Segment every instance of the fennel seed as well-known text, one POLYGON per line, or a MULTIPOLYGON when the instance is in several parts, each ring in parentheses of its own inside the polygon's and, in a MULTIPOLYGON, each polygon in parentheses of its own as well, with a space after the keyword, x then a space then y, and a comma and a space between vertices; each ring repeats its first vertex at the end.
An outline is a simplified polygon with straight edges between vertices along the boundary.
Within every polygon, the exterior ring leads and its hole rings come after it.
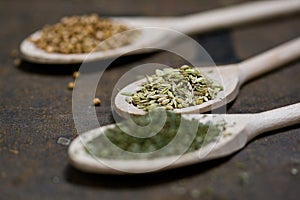
POLYGON ((131 99, 126 99, 127 102, 132 104, 138 108, 143 110, 148 111, 154 108, 158 108, 160 107, 169 110, 185 108, 191 106, 195 106, 214 99, 217 95, 223 88, 208 77, 203 74, 197 69, 187 65, 184 65, 177 69, 170 68, 166 68, 162 70, 157 69, 155 75, 149 76, 146 75, 146 82, 142 83, 141 88, 130 95, 131 99))

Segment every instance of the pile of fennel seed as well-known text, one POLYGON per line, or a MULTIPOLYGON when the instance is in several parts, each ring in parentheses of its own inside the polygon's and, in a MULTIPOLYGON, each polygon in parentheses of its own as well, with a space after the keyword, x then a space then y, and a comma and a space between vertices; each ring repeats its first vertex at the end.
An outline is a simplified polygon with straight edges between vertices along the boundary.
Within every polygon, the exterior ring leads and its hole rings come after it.
POLYGON ((162 70, 157 69, 155 75, 150 76, 146 76, 146 81, 142 84, 140 89, 136 91, 132 94, 127 94, 126 101, 131 104, 142 110, 147 111, 151 110, 155 108, 163 108, 167 110, 179 109, 202 104, 202 103, 206 102, 215 98, 216 96, 223 88, 208 77, 203 74, 197 69, 187 65, 184 65, 177 69, 171 68, 166 68, 162 70))

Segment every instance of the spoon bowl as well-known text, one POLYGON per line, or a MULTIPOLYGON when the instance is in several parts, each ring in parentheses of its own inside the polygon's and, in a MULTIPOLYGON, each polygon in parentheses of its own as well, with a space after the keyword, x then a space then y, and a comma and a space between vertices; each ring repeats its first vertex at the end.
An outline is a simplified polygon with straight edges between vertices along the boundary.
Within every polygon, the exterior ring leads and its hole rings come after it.
MULTIPOLYGON (((213 110, 227 104, 235 99, 238 94, 240 86, 247 81, 286 64, 300 57, 300 38, 296 38, 273 49, 239 63, 225 66, 213 67, 199 67, 198 69, 204 74, 209 77, 214 81, 222 85, 223 91, 219 92, 215 99, 206 102, 199 105, 178 109, 174 109, 174 113, 181 113, 185 114, 190 113, 201 113, 213 110)), ((146 112, 140 109, 139 109, 126 101, 126 96, 122 93, 133 93, 138 90, 143 82, 146 82, 146 78, 141 80, 137 81, 130 84, 121 89, 117 94, 114 101, 114 108, 120 116, 133 115, 142 115, 146 112)))
POLYGON ((300 103, 256 114, 237 114, 197 115, 193 114, 183 115, 184 118, 191 119, 196 119, 204 123, 208 121, 215 123, 219 122, 221 120, 226 122, 226 128, 214 141, 207 144, 194 152, 176 156, 161 157, 150 159, 128 160, 111 160, 99 158, 91 154, 86 146, 87 143, 102 134, 104 130, 115 126, 115 124, 98 128, 84 133, 75 139, 71 144, 68 151, 70 163, 79 170, 96 173, 116 174, 133 173, 146 173, 156 171, 160 171, 168 169, 180 167, 209 160, 226 156, 231 154, 243 148, 245 144, 261 133, 281 128, 295 124, 300 123, 300 103))
MULTIPOLYGON (((116 34, 97 46, 100 47, 106 43, 112 42, 114 41, 118 42, 124 34, 133 33, 134 31, 138 31, 138 34, 133 43, 112 49, 107 50, 103 51, 97 51, 97 49, 90 53, 72 54, 50 53, 38 48, 28 38, 21 43, 20 48, 23 58, 30 61, 38 63, 51 64, 71 64, 75 63, 96 61, 100 59, 107 59, 116 57, 121 56, 125 54, 130 55, 130 54, 143 53, 154 51, 154 49, 146 48, 149 44, 157 43, 166 36, 163 34, 155 34, 155 32, 148 29, 133 28, 131 25, 127 25, 132 29, 121 33, 116 34)), ((38 31, 34 33, 29 37, 35 38, 39 38, 42 32, 38 31)), ((126 25, 124 22, 122 24, 126 25)))
POLYGON ((94 51, 90 53, 76 54, 71 54, 49 53, 36 47, 30 40, 31 37, 36 38, 40 37, 42 31, 37 31, 23 41, 20 46, 20 51, 23 58, 32 62, 47 64, 66 64, 79 63, 118 57, 119 56, 125 54, 138 54, 155 50, 150 48, 142 49, 149 44, 171 43, 173 39, 163 34, 162 35, 146 32, 139 28, 153 27, 170 28, 186 34, 205 32, 215 30, 219 28, 226 28, 242 24, 283 15, 294 13, 300 10, 300 2, 296 0, 288 0, 286 1, 271 1, 253 2, 225 8, 179 17, 122 17, 110 18, 113 20, 123 24, 132 29, 140 29, 141 33, 139 37, 130 44, 128 45, 105 51, 94 51))
MULTIPOLYGON (((238 65, 227 65, 229 66, 211 67, 201 67, 197 68, 200 72, 204 74, 215 82, 222 84, 223 90, 218 93, 215 99, 205 102, 199 105, 193 106, 188 107, 180 109, 174 109, 173 111, 176 113, 188 114, 186 113, 192 114, 203 113, 214 109, 220 107, 228 102, 232 102, 238 94, 239 85, 238 72, 238 65)), ((115 98, 114 103, 115 103, 114 108, 120 116, 126 116, 127 114, 134 115, 143 115, 147 113, 147 112, 137 108, 137 107, 132 104, 129 104, 126 100, 127 96, 123 95, 123 93, 129 93, 127 92, 137 91, 141 87, 142 83, 147 82, 146 78, 135 82, 128 85, 119 91, 115 98)))

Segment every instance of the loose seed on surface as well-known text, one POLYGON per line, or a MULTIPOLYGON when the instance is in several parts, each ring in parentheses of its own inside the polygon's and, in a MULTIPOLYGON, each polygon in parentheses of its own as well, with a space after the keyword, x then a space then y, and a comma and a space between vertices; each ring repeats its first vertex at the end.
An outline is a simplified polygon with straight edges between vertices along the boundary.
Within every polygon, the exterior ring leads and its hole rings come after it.
POLYGON ((15 59, 14 60, 14 65, 17 67, 19 67, 21 63, 21 59, 17 58, 15 59))
POLYGON ((73 82, 69 82, 68 84, 68 88, 69 90, 73 90, 74 86, 75 88, 75 83, 73 82))
POLYGON ((70 144, 71 140, 67 138, 63 137, 59 137, 57 141, 57 143, 62 145, 67 146, 70 144))
POLYGON ((15 149, 10 149, 9 151, 15 155, 18 155, 19 153, 19 151, 15 149))
POLYGON ((79 77, 80 73, 78 71, 74 71, 76 72, 73 72, 72 76, 74 77, 72 78, 76 78, 75 79, 79 77))
POLYGON ((251 175, 247 172, 242 172, 239 174, 240 184, 244 186, 249 184, 250 176, 251 175))
POLYGON ((100 106, 101 102, 102 101, 98 98, 94 98, 93 100, 93 104, 96 106, 100 106))
POLYGON ((298 169, 296 168, 292 168, 290 172, 292 175, 296 176, 298 173, 298 169))

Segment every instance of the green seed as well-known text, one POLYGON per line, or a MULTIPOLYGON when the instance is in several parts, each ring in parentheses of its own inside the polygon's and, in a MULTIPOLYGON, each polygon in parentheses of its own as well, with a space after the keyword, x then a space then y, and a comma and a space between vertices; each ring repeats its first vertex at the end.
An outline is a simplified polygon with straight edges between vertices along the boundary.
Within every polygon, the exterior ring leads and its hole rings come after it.
MULTIPOLYGON (((222 91, 222 87, 212 81, 212 80, 205 76, 198 70, 187 65, 184 65, 178 69, 167 68, 160 70, 156 70, 155 75, 150 76, 146 75, 146 82, 142 83, 141 88, 137 91, 131 96, 133 104, 139 108, 143 108, 146 112, 152 108, 151 104, 159 104, 162 106, 172 106, 172 109, 179 108, 183 108, 187 107, 201 104, 215 98, 218 92, 222 91)), ((155 108, 157 106, 153 106, 155 108)))
POLYGON ((168 104, 170 100, 168 99, 166 99, 162 101, 161 104, 164 105, 168 104))

